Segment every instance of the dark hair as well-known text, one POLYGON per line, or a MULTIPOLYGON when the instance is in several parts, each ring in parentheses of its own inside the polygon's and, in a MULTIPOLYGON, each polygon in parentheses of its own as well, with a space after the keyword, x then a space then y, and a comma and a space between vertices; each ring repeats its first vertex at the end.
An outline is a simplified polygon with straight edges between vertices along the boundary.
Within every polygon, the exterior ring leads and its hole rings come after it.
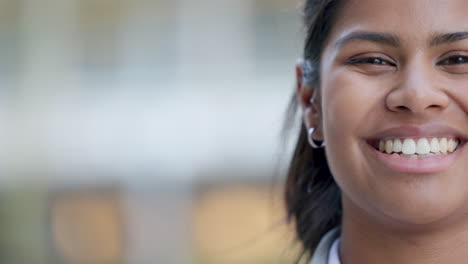
MULTIPOLYGON (((341 205, 341 192, 334 180, 329 169, 325 154, 324 149, 314 149, 308 144, 307 131, 302 121, 298 139, 287 175, 285 193, 288 221, 294 221, 298 238, 302 244, 303 250, 300 258, 305 254, 312 255, 324 234, 331 229, 341 224, 342 210, 341 205)), ((320 71, 319 67, 323 48, 332 26, 341 0, 305 0, 303 19, 307 32, 304 48, 304 60, 307 66, 303 73, 305 82, 316 90, 320 101, 320 92, 318 88, 320 81, 320 71)), ((289 106, 285 127, 290 127, 297 111, 298 102, 294 93, 289 106)))

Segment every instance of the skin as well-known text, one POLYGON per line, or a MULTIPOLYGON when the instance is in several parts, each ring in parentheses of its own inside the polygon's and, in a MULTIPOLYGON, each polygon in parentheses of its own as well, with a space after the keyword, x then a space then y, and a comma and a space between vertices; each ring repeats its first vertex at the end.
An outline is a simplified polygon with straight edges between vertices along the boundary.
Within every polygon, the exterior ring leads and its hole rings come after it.
POLYGON ((468 134, 468 57, 459 64, 452 63, 455 59, 449 60, 447 66, 439 63, 454 56, 468 56, 468 38, 438 45, 431 45, 434 35, 455 32, 468 31, 468 0, 391 0, 352 0, 345 3, 327 41, 322 54, 320 82, 316 87, 309 87, 302 83, 301 61, 297 65, 297 93, 304 115, 304 121, 307 127, 315 127, 314 140, 325 140, 327 158, 334 178, 342 191, 343 217, 340 250, 340 257, 343 264, 389 263, 410 264, 425 263, 459 263, 468 259, 468 168, 468 151, 463 149, 454 165, 440 173, 417 175, 397 173, 370 159, 365 140, 383 129, 402 124, 420 125, 430 123, 444 124, 468 134), (337 46, 336 42, 345 35, 355 31, 376 32, 390 34, 398 38, 398 45, 359 39, 354 39, 337 46), (350 59, 379 58, 380 61, 349 64, 350 59), (319 89, 320 95, 316 104, 311 104, 310 99, 316 96, 319 89))

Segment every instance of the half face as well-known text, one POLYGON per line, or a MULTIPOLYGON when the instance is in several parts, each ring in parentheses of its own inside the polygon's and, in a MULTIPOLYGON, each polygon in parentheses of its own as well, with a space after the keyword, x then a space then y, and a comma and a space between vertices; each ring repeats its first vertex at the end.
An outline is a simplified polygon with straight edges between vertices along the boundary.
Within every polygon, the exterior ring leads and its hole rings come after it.
POLYGON ((468 18, 468 0, 437 1, 433 0, 352 0, 346 2, 326 43, 321 62, 321 80, 323 136, 327 144, 326 152, 330 168, 345 197, 368 214, 401 225, 418 225, 443 223, 468 215, 468 153, 465 149, 468 136, 468 18))

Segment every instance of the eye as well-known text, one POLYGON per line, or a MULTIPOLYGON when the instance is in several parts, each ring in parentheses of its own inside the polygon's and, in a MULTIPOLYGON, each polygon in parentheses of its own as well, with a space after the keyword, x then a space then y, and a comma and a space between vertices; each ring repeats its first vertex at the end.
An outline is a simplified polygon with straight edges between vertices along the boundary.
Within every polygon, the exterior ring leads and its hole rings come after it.
POLYGON ((457 56, 453 56, 445 59, 437 63, 437 65, 452 65, 463 64, 468 63, 468 56, 464 56, 458 55, 457 56))
POLYGON ((350 65, 357 64, 368 64, 386 66, 397 66, 393 63, 388 61, 381 58, 375 57, 365 57, 367 58, 362 58, 352 59, 347 62, 347 64, 352 64, 350 65))

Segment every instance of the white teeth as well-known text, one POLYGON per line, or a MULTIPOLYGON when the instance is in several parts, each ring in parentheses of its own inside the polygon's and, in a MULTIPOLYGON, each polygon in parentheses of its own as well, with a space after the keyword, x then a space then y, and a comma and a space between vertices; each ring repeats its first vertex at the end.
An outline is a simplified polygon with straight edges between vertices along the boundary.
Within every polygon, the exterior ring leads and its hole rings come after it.
POLYGON ((380 152, 384 152, 385 150, 385 142, 381 140, 379 142, 379 150, 380 152))
POLYGON ((395 139, 395 141, 393 143, 393 152, 397 152, 397 153, 402 151, 402 143, 400 139, 395 139))
POLYGON ((387 140, 385 144, 385 152, 389 154, 393 152, 393 141, 391 140, 387 140))
POLYGON ((416 152, 419 154, 427 154, 429 153, 431 149, 429 143, 429 141, 425 138, 421 138, 417 141, 416 152))
MULTIPOLYGON (((404 157, 408 158, 417 159, 421 159, 433 157, 441 155, 448 155, 446 154, 442 154, 439 152, 440 153, 436 153, 420 154, 414 154, 410 155, 404 154, 398 154, 396 155, 404 157)), ((391 155, 395 155, 395 152, 394 154, 391 155)))
POLYGON ((438 140, 435 138, 433 138, 430 143, 430 151, 434 153, 436 153, 440 151, 439 140, 438 140))
POLYGON ((454 152, 455 148, 456 149, 458 145, 458 140, 452 139, 451 138, 448 142, 448 143, 447 147, 449 152, 454 152))
POLYGON ((427 153, 429 154, 419 155, 418 154, 418 158, 426 158, 431 157, 436 155, 433 153, 427 153))
POLYGON ((410 158, 415 158, 411 155, 415 155, 419 158, 429 157, 434 155, 438 155, 451 153, 456 150, 460 143, 458 139, 454 138, 449 139, 445 138, 437 139, 439 138, 431 138, 430 140, 427 138, 421 138, 417 139, 407 138, 408 139, 380 140, 378 146, 379 151, 384 153, 401 155, 410 158))
POLYGON ((445 153, 447 153, 448 148, 447 143, 447 138, 442 138, 439 143, 440 148, 440 152, 445 153))
POLYGON ((412 139, 405 139, 402 146, 402 150, 403 154, 412 155, 410 154, 415 154, 416 150, 416 144, 414 140, 412 139))

